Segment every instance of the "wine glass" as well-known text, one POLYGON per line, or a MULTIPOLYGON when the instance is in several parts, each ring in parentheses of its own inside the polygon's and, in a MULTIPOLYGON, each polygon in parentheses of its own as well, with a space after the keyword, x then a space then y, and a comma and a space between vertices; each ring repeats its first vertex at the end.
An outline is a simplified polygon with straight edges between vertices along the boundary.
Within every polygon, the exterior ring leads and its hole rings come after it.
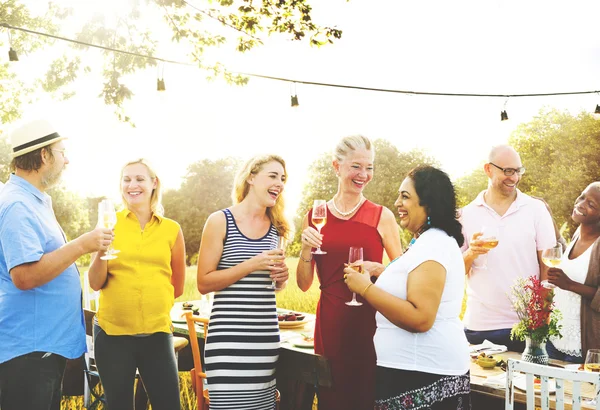
MULTIPOLYGON (((586 358, 584 364, 584 370, 587 371, 596 373, 600 372, 600 349, 589 349, 587 353, 586 358)), ((584 404, 595 406, 597 403, 595 398, 590 400, 584 400, 584 404)))
MULTIPOLYGON (((551 267, 557 267, 560 265, 563 252, 562 253, 562 248, 560 244, 557 244, 555 247, 543 250, 542 255, 542 261, 546 266, 551 267)), ((540 283, 547 289, 555 288, 556 286, 550 283, 546 279, 540 283)))
MULTIPOLYGON (((350 247, 349 254, 349 261, 348 259, 349 266, 360 273, 362 273, 363 249, 362 247, 350 247)), ((348 306, 361 306, 363 303, 356 301, 356 294, 357 293, 353 292, 353 296, 351 301, 345 302, 348 306)))
MULTIPOLYGON (((482 242, 481 246, 485 248, 490 250, 494 248, 498 245, 499 241, 499 232, 497 227, 491 226, 482 226, 481 231, 482 235, 478 239, 482 242)), ((481 264, 475 267, 478 269, 487 270, 487 254, 483 254, 478 257, 481 258, 481 264)))
MULTIPOLYGON (((109 229, 113 229, 117 221, 117 217, 115 209, 112 201, 108 199, 104 199, 99 203, 98 208, 98 215, 101 225, 105 228, 109 229)), ((119 252, 112 249, 112 244, 110 244, 104 255, 99 258, 105 260, 111 260, 118 258, 113 254, 119 252)))
MULTIPOLYGON (((287 239, 283 236, 279 236, 278 239, 278 244, 277 248, 285 251, 285 250, 287 246, 287 239)), ((271 279, 271 284, 266 286, 266 289, 270 289, 272 290, 276 289, 276 281, 273 279, 271 279)))
MULTIPOLYGON (((322 227, 326 224, 327 220, 327 205, 325 200, 314 200, 312 214, 312 223, 317 229, 320 235, 322 227)), ((315 251, 311 252, 314 254, 328 254, 324 250, 323 252, 319 246, 315 251)))

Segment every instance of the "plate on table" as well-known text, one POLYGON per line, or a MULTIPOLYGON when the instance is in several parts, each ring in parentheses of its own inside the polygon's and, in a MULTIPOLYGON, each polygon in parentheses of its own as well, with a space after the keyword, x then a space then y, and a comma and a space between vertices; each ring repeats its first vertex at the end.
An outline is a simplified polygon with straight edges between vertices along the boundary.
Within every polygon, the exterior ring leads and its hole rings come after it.
POLYGON ((279 327, 282 329, 290 329, 294 328, 303 327, 309 321, 305 320, 299 320, 301 321, 295 320, 297 321, 279 321, 279 327))
POLYGON ((288 341, 293 345, 293 346, 301 348, 314 348, 314 340, 311 336, 308 340, 303 336, 299 336, 288 341))
MULTIPOLYGON (((520 390, 526 391, 526 376, 522 374, 518 374, 520 375, 515 376, 513 380, 513 386, 520 390)), ((548 379, 548 389, 549 393, 556 393, 556 383, 555 379, 548 379)), ((537 384, 534 377, 534 388, 535 392, 541 392, 541 380, 537 384)))
POLYGON ((564 368, 569 370, 584 371, 583 364, 568 364, 563 366, 564 368))

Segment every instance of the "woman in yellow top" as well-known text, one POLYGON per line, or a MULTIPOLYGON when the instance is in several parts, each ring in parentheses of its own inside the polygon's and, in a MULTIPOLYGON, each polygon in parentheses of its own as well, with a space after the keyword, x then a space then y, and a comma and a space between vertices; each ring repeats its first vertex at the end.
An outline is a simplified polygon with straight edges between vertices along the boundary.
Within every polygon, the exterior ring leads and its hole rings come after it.
POLYGON ((176 297, 183 293, 185 269, 185 250, 183 234, 178 223, 162 216, 160 180, 144 159, 127 163, 121 171, 121 193, 125 208, 117 214, 113 247, 121 251, 117 258, 107 261, 99 259, 101 255, 96 255, 89 270, 89 278, 91 289, 100 290, 99 308, 94 325, 94 349, 96 362, 109 410, 133 410, 134 381, 137 368, 144 383, 153 410, 171 410, 180 408, 178 376, 171 331, 170 310, 176 297))

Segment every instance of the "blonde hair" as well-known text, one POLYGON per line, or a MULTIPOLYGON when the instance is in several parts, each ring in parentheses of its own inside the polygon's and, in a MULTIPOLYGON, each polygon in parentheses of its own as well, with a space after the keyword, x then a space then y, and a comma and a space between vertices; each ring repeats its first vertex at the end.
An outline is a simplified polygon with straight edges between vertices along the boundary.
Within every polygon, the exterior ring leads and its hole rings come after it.
POLYGON ((360 135, 354 135, 342 138, 335 148, 334 153, 334 159, 341 163, 347 157, 350 152, 362 148, 373 152, 372 145, 371 141, 367 137, 360 135))
MULTIPOLYGON (((153 190, 151 195, 150 202, 151 211, 155 214, 162 216, 164 215, 164 209, 162 205, 162 199, 161 182, 153 168, 147 160, 141 157, 140 159, 128 162, 122 167, 121 174, 121 182, 123 178, 123 173, 126 167, 137 164, 141 164, 145 166, 151 179, 156 182, 156 186, 153 190)), ((127 206, 127 202, 123 194, 121 194, 123 203, 126 208, 127 206)))
MULTIPOLYGON (((235 204, 241 203, 248 194, 250 187, 247 181, 251 175, 255 175, 262 170, 263 166, 270 162, 275 161, 281 164, 284 170, 284 184, 287 179, 287 174, 285 162, 280 156, 272 154, 256 156, 248 160, 236 174, 232 191, 232 199, 235 204)), ((290 225, 284 215, 284 198, 280 194, 274 206, 267 208, 266 212, 271 222, 277 230, 280 236, 288 237, 290 232, 290 225)))

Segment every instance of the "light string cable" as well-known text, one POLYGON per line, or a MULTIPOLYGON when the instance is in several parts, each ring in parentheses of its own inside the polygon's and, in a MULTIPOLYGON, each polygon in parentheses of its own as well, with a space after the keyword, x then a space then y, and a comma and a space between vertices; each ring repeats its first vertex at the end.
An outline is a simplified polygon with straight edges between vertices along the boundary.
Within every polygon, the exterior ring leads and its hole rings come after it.
MULTIPOLYGON (((291 82, 308 85, 350 89, 367 91, 432 96, 465 97, 517 98, 520 97, 535 97, 552 96, 575 95, 591 94, 600 93, 600 90, 561 92, 535 93, 513 94, 496 94, 462 93, 430 92, 393 89, 360 86, 344 84, 326 83, 288 78, 252 73, 232 71, 232 73, 251 77, 267 79, 276 81, 291 82)), ((9 29, 22 31, 31 34, 53 38, 59 40, 110 51, 163 62, 166 63, 198 67, 194 63, 172 60, 156 56, 147 55, 99 45, 63 37, 15 26, 2 22, 0 26, 9 29)))

